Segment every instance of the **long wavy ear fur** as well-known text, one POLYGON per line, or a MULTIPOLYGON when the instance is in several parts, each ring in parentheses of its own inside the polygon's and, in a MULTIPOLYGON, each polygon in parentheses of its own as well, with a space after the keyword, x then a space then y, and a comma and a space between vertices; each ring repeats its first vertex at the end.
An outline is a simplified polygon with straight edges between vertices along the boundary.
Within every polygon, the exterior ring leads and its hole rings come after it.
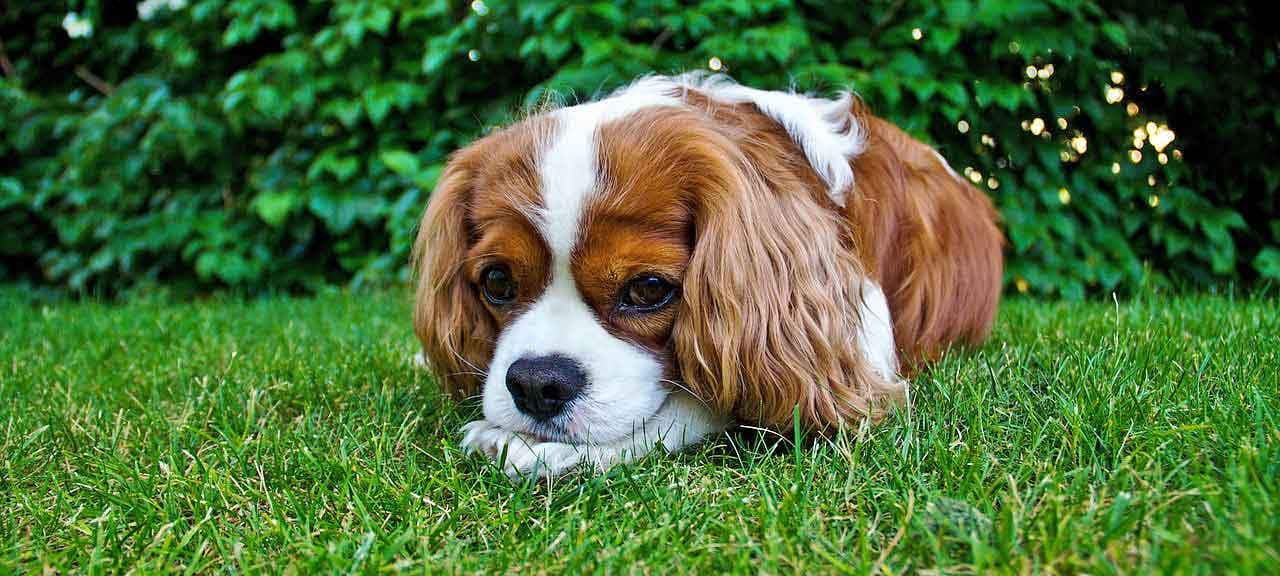
POLYGON ((859 309, 863 272, 854 253, 850 234, 840 215, 796 181, 767 180, 761 175, 760 159, 754 152, 749 160, 737 145, 727 142, 721 156, 726 162, 716 178, 708 178, 694 195, 695 235, 694 248, 682 288, 682 303, 673 338, 684 384, 715 411, 774 429, 787 429, 797 408, 801 424, 811 431, 828 432, 843 424, 881 417, 905 392, 903 383, 876 373, 862 356, 859 347, 859 309))
POLYGON ((483 379, 483 370, 489 362, 498 328, 468 283, 463 266, 468 247, 469 230, 467 206, 472 194, 474 172, 465 159, 465 150, 452 159, 441 176, 422 218, 413 251, 417 282, 414 321, 415 332, 434 373, 442 387, 457 399, 477 394, 483 379))

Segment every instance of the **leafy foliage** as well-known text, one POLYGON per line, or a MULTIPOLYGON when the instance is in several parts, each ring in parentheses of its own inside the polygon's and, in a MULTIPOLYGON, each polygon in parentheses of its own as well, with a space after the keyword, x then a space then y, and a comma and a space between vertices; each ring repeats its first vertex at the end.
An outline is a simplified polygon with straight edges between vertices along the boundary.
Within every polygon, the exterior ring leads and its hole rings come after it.
POLYGON ((402 278, 416 220, 448 152, 546 99, 584 100, 646 73, 716 67, 753 86, 825 91, 851 87, 883 115, 934 145, 1000 205, 1009 241, 1009 281, 1016 289, 1072 297, 1167 280, 1205 286, 1223 281, 1280 278, 1280 171, 1271 160, 1278 129, 1277 34, 1241 3, 1150 8, 1140 2, 972 0, 871 2, 844 11, 813 1, 655 0, 627 3, 370 0, 311 3, 274 0, 146 0, 132 10, 94 1, 8 3, 0 19, 6 67, 0 97, 0 277, 109 293, 157 283, 306 291, 330 282, 381 283, 402 278), (68 36, 68 12, 92 27, 89 35, 68 36))

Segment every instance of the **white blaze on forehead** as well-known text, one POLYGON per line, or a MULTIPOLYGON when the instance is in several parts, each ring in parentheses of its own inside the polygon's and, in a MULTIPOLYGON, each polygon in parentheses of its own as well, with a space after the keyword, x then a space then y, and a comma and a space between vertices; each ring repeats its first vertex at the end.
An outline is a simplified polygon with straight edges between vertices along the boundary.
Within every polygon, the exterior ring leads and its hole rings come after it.
POLYGON ((544 204, 537 224, 553 255, 556 264, 566 263, 576 241, 578 228, 583 213, 591 197, 599 187, 597 136, 601 125, 642 109, 657 106, 678 106, 682 103, 673 97, 657 93, 620 94, 597 102, 557 110, 550 115, 555 119, 556 133, 541 152, 539 160, 539 171, 544 204))
POLYGON ((598 129, 602 124, 647 107, 680 105, 679 100, 659 94, 624 95, 551 113, 556 125, 552 136, 542 144, 537 162, 544 205, 533 210, 534 223, 551 252, 550 283, 534 303, 510 324, 499 337, 483 393, 486 420, 510 430, 538 432, 518 411, 505 385, 507 368, 519 358, 557 354, 566 356, 582 366, 588 377, 587 387, 556 424, 575 441, 609 442, 626 436, 657 412, 668 394, 661 382, 663 367, 652 353, 611 335, 584 300, 574 281, 571 260, 586 209, 600 187, 597 144, 598 129))

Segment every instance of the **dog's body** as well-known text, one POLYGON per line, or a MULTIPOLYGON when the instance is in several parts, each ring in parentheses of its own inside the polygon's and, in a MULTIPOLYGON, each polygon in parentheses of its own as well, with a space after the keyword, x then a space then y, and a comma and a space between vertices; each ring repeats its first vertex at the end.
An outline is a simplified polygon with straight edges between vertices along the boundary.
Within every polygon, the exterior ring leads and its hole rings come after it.
POLYGON ((906 396, 899 366, 910 370, 956 343, 978 343, 987 335, 997 307, 1002 275, 1001 237, 990 201, 953 172, 939 154, 868 112, 848 95, 836 101, 746 88, 716 76, 648 77, 602 100, 532 117, 463 149, 452 158, 424 215, 416 249, 420 276, 414 327, 441 384, 457 396, 482 395, 485 418, 467 425, 464 446, 504 459, 509 473, 554 475, 585 462, 600 468, 641 456, 658 444, 677 451, 736 421, 787 430, 796 414, 808 430, 826 433, 846 423, 877 419, 906 396))

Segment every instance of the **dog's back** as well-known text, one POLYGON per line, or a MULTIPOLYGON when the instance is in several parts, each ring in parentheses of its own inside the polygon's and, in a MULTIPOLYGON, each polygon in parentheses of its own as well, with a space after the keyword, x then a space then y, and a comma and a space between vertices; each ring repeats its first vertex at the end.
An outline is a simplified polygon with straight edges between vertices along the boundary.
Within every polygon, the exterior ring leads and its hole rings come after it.
POLYGON ((855 174, 855 189, 845 211, 852 222, 864 268, 880 283, 889 301, 897 346, 904 367, 910 369, 935 358, 953 344, 979 344, 990 332, 1001 293, 1003 269, 1003 237, 998 226, 999 217, 987 196, 955 173, 937 152, 856 104, 855 112, 867 134, 866 149, 852 161, 855 174))

